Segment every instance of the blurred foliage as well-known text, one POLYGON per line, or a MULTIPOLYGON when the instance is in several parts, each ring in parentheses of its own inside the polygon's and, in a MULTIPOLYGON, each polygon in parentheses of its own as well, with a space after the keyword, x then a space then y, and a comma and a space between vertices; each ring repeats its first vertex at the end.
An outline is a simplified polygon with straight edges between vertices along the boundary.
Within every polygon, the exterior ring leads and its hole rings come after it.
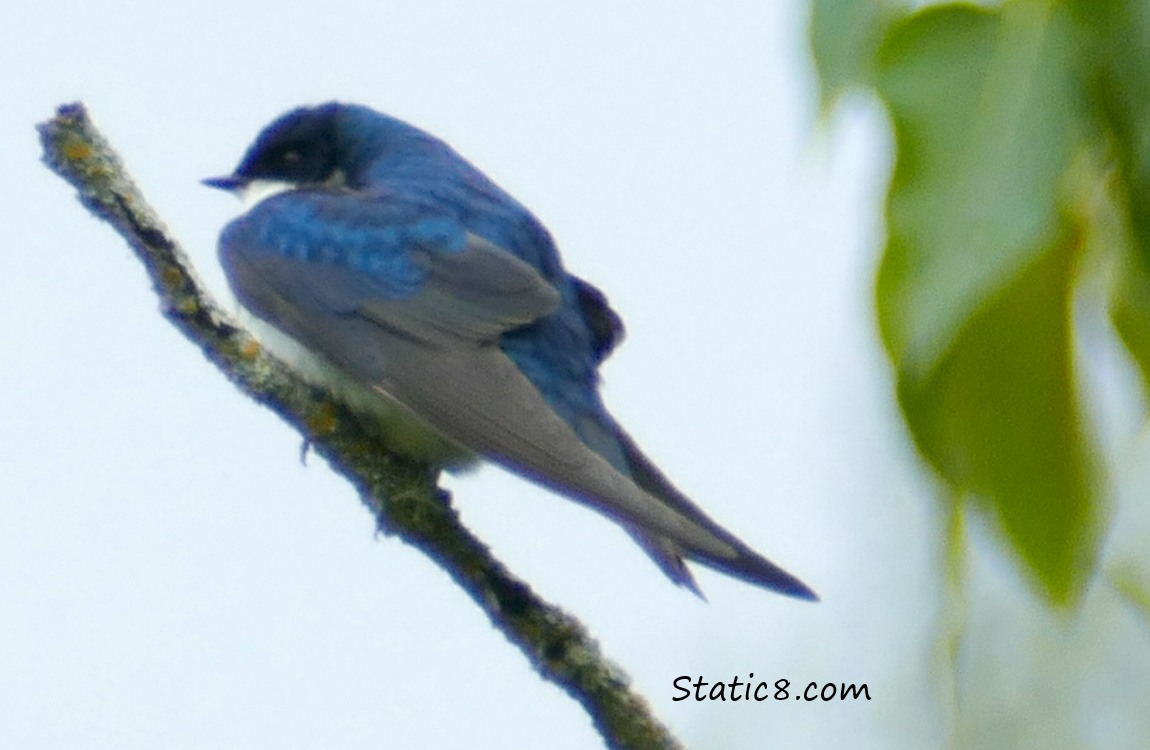
POLYGON ((1146 626, 1150 628, 1150 581, 1132 563, 1125 563, 1114 566, 1108 573, 1108 579, 1115 590, 1119 595, 1138 615, 1146 626))
POLYGON ((823 108, 828 111, 838 95, 851 86, 869 82, 873 73, 873 64, 884 29, 895 17, 890 4, 881 0, 858 0, 824 1, 814 0, 810 28, 811 43, 816 52, 823 108))
POLYGON ((918 449, 959 502, 989 509, 1039 592, 1053 605, 1075 605, 1096 570, 1109 488, 1076 377, 1074 311, 1085 274, 1105 275, 1110 318, 1141 373, 1144 388, 1150 384, 1150 3, 1143 0, 1012 0, 988 6, 948 3, 912 9, 900 3, 851 0, 812 0, 810 35, 824 113, 851 87, 871 91, 885 105, 895 133, 896 158, 885 204, 887 238, 876 280, 877 315, 883 342, 895 369, 900 407, 918 449))

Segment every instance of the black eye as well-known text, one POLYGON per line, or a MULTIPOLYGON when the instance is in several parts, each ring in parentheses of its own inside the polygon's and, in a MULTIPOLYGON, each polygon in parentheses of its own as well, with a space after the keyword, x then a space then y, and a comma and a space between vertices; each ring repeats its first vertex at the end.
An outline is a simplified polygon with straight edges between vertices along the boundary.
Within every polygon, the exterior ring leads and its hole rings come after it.
POLYGON ((302 183, 319 183, 325 181, 335 167, 334 146, 326 140, 320 139, 281 138, 277 142, 269 143, 257 142, 238 169, 239 173, 252 178, 261 178, 302 183))

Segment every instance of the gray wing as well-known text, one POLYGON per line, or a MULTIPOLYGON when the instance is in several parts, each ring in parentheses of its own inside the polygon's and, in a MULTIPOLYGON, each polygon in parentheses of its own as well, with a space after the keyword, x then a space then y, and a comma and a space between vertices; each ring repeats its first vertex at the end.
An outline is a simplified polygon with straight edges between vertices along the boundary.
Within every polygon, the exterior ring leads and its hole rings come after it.
POLYGON ((400 299, 382 293, 361 270, 289 257, 253 243, 250 236, 238 232, 230 242, 226 232, 220 248, 226 270, 241 302, 257 315, 323 356, 362 385, 395 402, 448 439, 526 475, 616 519, 647 530, 713 560, 736 560, 740 553, 730 541, 646 491, 587 446, 498 347, 498 334, 550 313, 558 306, 558 292, 527 264, 476 236, 468 236, 465 249, 448 253, 424 252, 417 257, 427 272, 426 280, 415 293, 400 299))
POLYGON ((384 328, 399 331, 433 346, 447 344, 452 341, 491 342, 506 330, 523 325, 555 311, 560 302, 559 292, 529 265, 495 245, 475 235, 468 234, 466 247, 461 252, 420 254, 417 261, 429 273, 418 293, 406 299, 363 299, 357 306, 356 313, 384 328))

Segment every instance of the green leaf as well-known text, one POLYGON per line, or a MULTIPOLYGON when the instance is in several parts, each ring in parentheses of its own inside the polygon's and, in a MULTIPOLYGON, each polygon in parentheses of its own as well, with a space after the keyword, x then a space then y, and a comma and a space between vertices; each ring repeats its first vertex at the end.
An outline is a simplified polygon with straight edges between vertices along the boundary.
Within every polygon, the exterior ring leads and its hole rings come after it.
POLYGON ((1111 319, 1123 342, 1133 357, 1141 373, 1144 389, 1150 389, 1150 270, 1136 253, 1127 251, 1115 268, 1115 281, 1111 288, 1110 313, 1111 319))
POLYGON ((1044 247, 1044 252, 1007 287, 974 315, 930 377, 920 380, 900 378, 899 399, 919 448, 939 473, 956 487, 975 496, 996 515, 1011 542, 1052 600, 1063 604, 1074 599, 1095 564, 1099 508, 1094 499, 1090 459, 1080 424, 1073 377, 1071 334, 1071 270, 1077 239, 1068 228, 1058 241, 1044 247))
POLYGON ((1081 428, 1071 362, 1070 299, 1079 232, 1061 215, 1059 185, 1089 127, 1078 68, 1080 36, 1071 18, 1052 4, 1015 0, 994 11, 954 5, 931 7, 894 24, 878 53, 875 82, 894 122, 897 158, 886 203, 888 238, 877 281, 878 324, 897 371, 900 402, 917 445, 939 475, 961 496, 976 497, 1000 519, 1008 539, 1051 601, 1065 603, 1075 599, 1096 559, 1098 519, 1089 446, 1081 428))
POLYGON ((1082 20, 1091 28, 1097 41, 1094 55, 1093 90, 1099 115, 1111 134, 1117 157, 1118 198, 1124 209, 1129 227, 1133 253, 1120 268, 1121 277, 1115 286, 1111 312, 1116 327, 1139 366, 1145 387, 1150 388, 1150 4, 1142 0, 1080 0, 1077 4, 1082 20))
POLYGON ((894 118, 898 156, 887 203, 889 238, 878 281, 880 326, 891 354, 899 366, 925 375, 940 359, 973 311, 1021 271, 1056 233, 1057 181, 1068 165, 1080 133, 1081 109, 1073 61, 1074 50, 1069 31, 1040 5, 1028 3, 1007 14, 953 6, 929 8, 895 27, 880 51, 877 85, 894 118))
POLYGON ((1097 37, 1095 61, 1097 65, 1096 91, 1103 115, 1115 136, 1119 159, 1121 177, 1127 188, 1128 209, 1144 265, 1150 268, 1150 4, 1142 0, 1093 0, 1084 4, 1097 37))
POLYGON ((852 85, 871 83, 875 56, 882 37, 894 14, 888 3, 877 0, 812 0, 809 28, 810 44, 819 81, 821 107, 825 113, 832 109, 836 97, 852 85))

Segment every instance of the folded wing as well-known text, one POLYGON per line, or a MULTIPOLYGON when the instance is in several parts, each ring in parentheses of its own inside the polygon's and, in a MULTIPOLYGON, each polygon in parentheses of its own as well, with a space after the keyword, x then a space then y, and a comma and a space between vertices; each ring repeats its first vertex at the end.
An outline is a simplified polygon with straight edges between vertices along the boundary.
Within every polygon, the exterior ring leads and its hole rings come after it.
POLYGON ((221 239, 221 257, 237 296, 252 312, 296 339, 362 385, 395 402, 447 438, 625 523, 675 581, 695 588, 680 556, 686 555, 755 583, 801 596, 812 595, 803 585, 725 532, 670 485, 621 430, 616 433, 637 478, 619 470, 590 446, 562 419, 499 346, 499 335, 556 311, 561 296, 533 267, 447 219, 429 218, 424 207, 405 216, 401 206, 385 205, 375 198, 317 191, 293 191, 269 199, 227 227, 221 239))

